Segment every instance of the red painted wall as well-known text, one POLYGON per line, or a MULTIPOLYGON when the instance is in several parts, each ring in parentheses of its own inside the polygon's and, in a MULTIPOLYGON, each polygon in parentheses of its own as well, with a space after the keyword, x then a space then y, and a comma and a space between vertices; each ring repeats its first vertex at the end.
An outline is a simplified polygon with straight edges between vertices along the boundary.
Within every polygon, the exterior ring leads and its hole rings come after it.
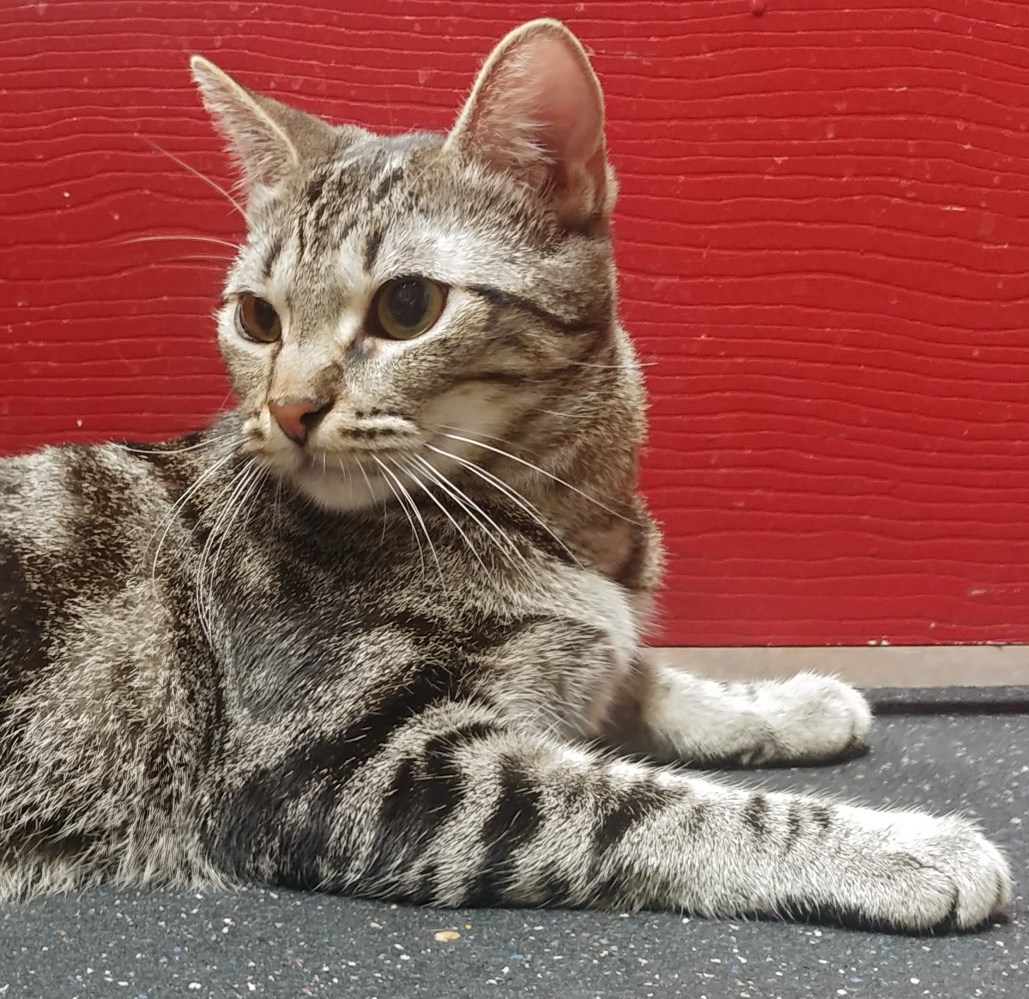
POLYGON ((239 221, 206 184, 150 147, 155 142, 222 184, 231 176, 187 79, 186 53, 203 51, 253 85, 327 116, 387 129, 447 127, 481 57, 506 28, 543 12, 564 18, 589 46, 608 93, 611 149, 622 180, 617 230, 624 314, 650 367, 653 435, 646 459, 646 488, 668 529, 670 563, 664 641, 707 644, 1028 641, 1029 633, 1029 5, 1022 0, 847 0, 652 0, 548 4, 408 0, 346 5, 336 0, 249 3, 190 0, 0 0, 0 451, 15 451, 53 440, 168 434, 200 424, 227 401, 208 320, 229 248, 184 240, 130 243, 135 237, 180 234, 238 238, 239 221))

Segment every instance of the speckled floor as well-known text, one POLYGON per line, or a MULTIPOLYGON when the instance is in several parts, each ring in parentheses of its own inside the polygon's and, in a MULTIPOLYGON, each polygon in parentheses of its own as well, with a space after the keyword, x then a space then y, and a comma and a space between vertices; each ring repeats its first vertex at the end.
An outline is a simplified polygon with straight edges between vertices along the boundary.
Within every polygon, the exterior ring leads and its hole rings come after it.
POLYGON ((871 756, 836 768, 760 774, 769 787, 820 788, 869 802, 971 811, 1009 852, 1020 882, 1013 922, 975 934, 926 940, 776 923, 713 922, 665 914, 634 915, 535 911, 435 911, 257 890, 235 894, 94 890, 83 897, 39 900, 0 911, 0 996, 39 999, 115 997, 347 996, 362 999, 479 999, 490 996, 534 996, 546 999, 643 999, 664 997, 766 999, 865 997, 872 999, 961 999, 1029 996, 1029 875, 1029 714, 959 716, 892 716, 879 719, 871 756))

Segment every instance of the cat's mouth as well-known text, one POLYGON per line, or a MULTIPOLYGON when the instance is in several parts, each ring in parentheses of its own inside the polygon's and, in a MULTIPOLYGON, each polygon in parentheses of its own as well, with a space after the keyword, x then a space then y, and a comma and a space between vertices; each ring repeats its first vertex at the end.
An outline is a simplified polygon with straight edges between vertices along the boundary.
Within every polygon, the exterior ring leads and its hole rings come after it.
POLYGON ((489 481, 493 476, 479 468, 483 451, 499 451, 497 447, 478 439, 490 434, 480 427, 470 429, 433 420, 427 422, 381 418, 345 428, 319 428, 303 441, 277 433, 267 411, 252 418, 246 429, 249 439, 245 447, 277 478, 326 510, 345 512, 397 503, 406 509, 425 501, 438 506, 461 492, 452 479, 456 471, 489 481))
POLYGON ((276 433, 266 412, 254 416, 245 429, 248 439, 244 449, 255 455, 272 474, 324 508, 339 511, 351 511, 382 504, 413 488, 412 483, 429 464, 425 457, 426 437, 420 430, 404 427, 400 434, 394 426, 355 427, 352 434, 334 433, 331 441, 320 442, 317 435, 305 441, 289 440, 284 434, 276 433))

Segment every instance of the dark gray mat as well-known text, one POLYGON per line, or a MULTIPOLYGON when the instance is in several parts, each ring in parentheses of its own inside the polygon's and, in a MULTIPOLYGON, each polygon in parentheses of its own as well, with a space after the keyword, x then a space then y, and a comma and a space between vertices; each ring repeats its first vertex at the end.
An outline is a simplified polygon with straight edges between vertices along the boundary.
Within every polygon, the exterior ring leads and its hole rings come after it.
POLYGON ((986 686, 895 688, 878 688, 863 691, 879 715, 932 713, 983 714, 1029 714, 1029 686, 986 686))
POLYGON ((363 999, 480 999, 491 996, 534 996, 546 999, 665 999, 776 999, 858 997, 873 999, 970 999, 1029 996, 1029 944, 1026 890, 1029 861, 1029 715, 883 717, 876 727, 872 755, 836 768, 733 776, 776 788, 821 789, 868 802, 973 812, 1011 855, 1020 885, 1013 922, 978 934, 920 939, 775 923, 713 922, 667 914, 621 914, 493 910, 445 912, 257 890, 238 893, 94 890, 78 898, 42 899, 0 910, 0 997, 41 999, 112 997, 354 996, 363 999), (461 935, 446 942, 435 939, 445 929, 461 935))

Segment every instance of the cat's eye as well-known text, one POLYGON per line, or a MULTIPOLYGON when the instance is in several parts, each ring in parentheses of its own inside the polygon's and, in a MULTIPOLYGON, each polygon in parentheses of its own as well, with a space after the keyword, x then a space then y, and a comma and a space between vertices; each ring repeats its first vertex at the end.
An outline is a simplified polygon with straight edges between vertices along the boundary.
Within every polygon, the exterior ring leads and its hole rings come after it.
POLYGON ((442 313, 446 300, 446 287, 426 278, 413 276, 399 278, 386 282, 375 295, 370 316, 372 326, 380 335, 399 340, 411 339, 424 333, 436 323, 442 313))
POLYGON ((242 335, 248 339, 263 343, 270 343, 278 340, 281 335, 281 323, 277 312, 268 301, 248 292, 239 297, 236 315, 237 328, 242 335))

